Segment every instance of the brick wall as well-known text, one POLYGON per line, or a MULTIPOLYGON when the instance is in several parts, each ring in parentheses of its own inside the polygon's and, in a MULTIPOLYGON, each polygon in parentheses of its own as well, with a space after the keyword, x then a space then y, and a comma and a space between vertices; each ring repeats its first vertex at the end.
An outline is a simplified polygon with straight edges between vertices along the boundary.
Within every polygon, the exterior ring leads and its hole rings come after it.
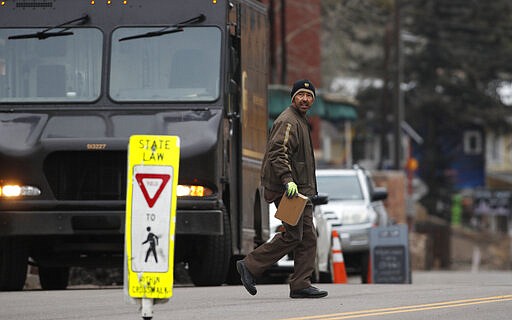
POLYGON ((269 7, 269 16, 271 19, 272 44, 269 48, 273 49, 270 74, 270 83, 278 84, 291 85, 295 80, 306 78, 310 80, 318 88, 322 88, 321 77, 321 47, 320 43, 321 25, 321 0, 298 1, 294 0, 262 0, 261 2, 265 4, 269 7), (284 82, 282 80, 282 62, 286 63, 286 72, 284 82), (284 4, 284 24, 282 17, 282 4, 284 4), (284 42, 282 36, 283 26, 285 31, 284 42))

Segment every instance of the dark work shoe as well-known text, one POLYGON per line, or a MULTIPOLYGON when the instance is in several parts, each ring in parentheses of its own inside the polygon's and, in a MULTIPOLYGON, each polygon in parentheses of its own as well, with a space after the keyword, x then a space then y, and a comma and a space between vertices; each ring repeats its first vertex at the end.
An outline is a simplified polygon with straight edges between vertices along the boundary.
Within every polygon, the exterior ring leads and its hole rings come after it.
POLYGON ((316 287, 310 286, 310 287, 303 289, 290 291, 290 298, 320 298, 325 297, 329 294, 328 293, 327 291, 320 290, 316 287))
POLYGON ((238 271, 241 277, 241 281, 244 286, 248 292, 252 295, 256 295, 257 291, 253 277, 249 270, 247 268, 245 264, 242 260, 238 260, 236 264, 237 271, 238 271))

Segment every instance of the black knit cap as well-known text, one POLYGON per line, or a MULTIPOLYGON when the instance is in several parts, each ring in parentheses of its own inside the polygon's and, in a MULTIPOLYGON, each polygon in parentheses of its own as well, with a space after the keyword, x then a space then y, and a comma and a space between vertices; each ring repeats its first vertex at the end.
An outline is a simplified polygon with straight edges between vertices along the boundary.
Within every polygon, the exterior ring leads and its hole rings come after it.
POLYGON ((307 92, 313 95, 313 98, 315 98, 315 88, 313 84, 308 80, 306 79, 302 79, 304 80, 299 80, 295 82, 292 88, 291 93, 291 98, 293 102, 293 100, 295 95, 299 92, 307 92))

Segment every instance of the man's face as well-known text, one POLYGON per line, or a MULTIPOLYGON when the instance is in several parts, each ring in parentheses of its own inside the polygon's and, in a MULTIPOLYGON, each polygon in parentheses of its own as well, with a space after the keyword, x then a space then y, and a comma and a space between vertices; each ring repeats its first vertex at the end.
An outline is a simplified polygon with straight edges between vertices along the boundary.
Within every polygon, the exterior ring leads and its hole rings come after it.
POLYGON ((296 94, 292 102, 293 106, 303 114, 306 114, 312 105, 314 101, 314 98, 312 94, 308 92, 302 91, 296 94))

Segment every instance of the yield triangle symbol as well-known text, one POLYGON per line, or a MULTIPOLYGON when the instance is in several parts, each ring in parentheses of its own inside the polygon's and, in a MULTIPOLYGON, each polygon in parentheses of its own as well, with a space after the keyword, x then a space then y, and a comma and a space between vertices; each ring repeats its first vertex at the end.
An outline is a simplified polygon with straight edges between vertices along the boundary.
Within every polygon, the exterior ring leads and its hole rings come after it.
POLYGON ((165 187, 170 178, 170 175, 166 174, 139 173, 138 173, 134 175, 140 187, 144 197, 150 208, 152 208, 165 187), (151 191, 151 194, 147 191, 151 191))

